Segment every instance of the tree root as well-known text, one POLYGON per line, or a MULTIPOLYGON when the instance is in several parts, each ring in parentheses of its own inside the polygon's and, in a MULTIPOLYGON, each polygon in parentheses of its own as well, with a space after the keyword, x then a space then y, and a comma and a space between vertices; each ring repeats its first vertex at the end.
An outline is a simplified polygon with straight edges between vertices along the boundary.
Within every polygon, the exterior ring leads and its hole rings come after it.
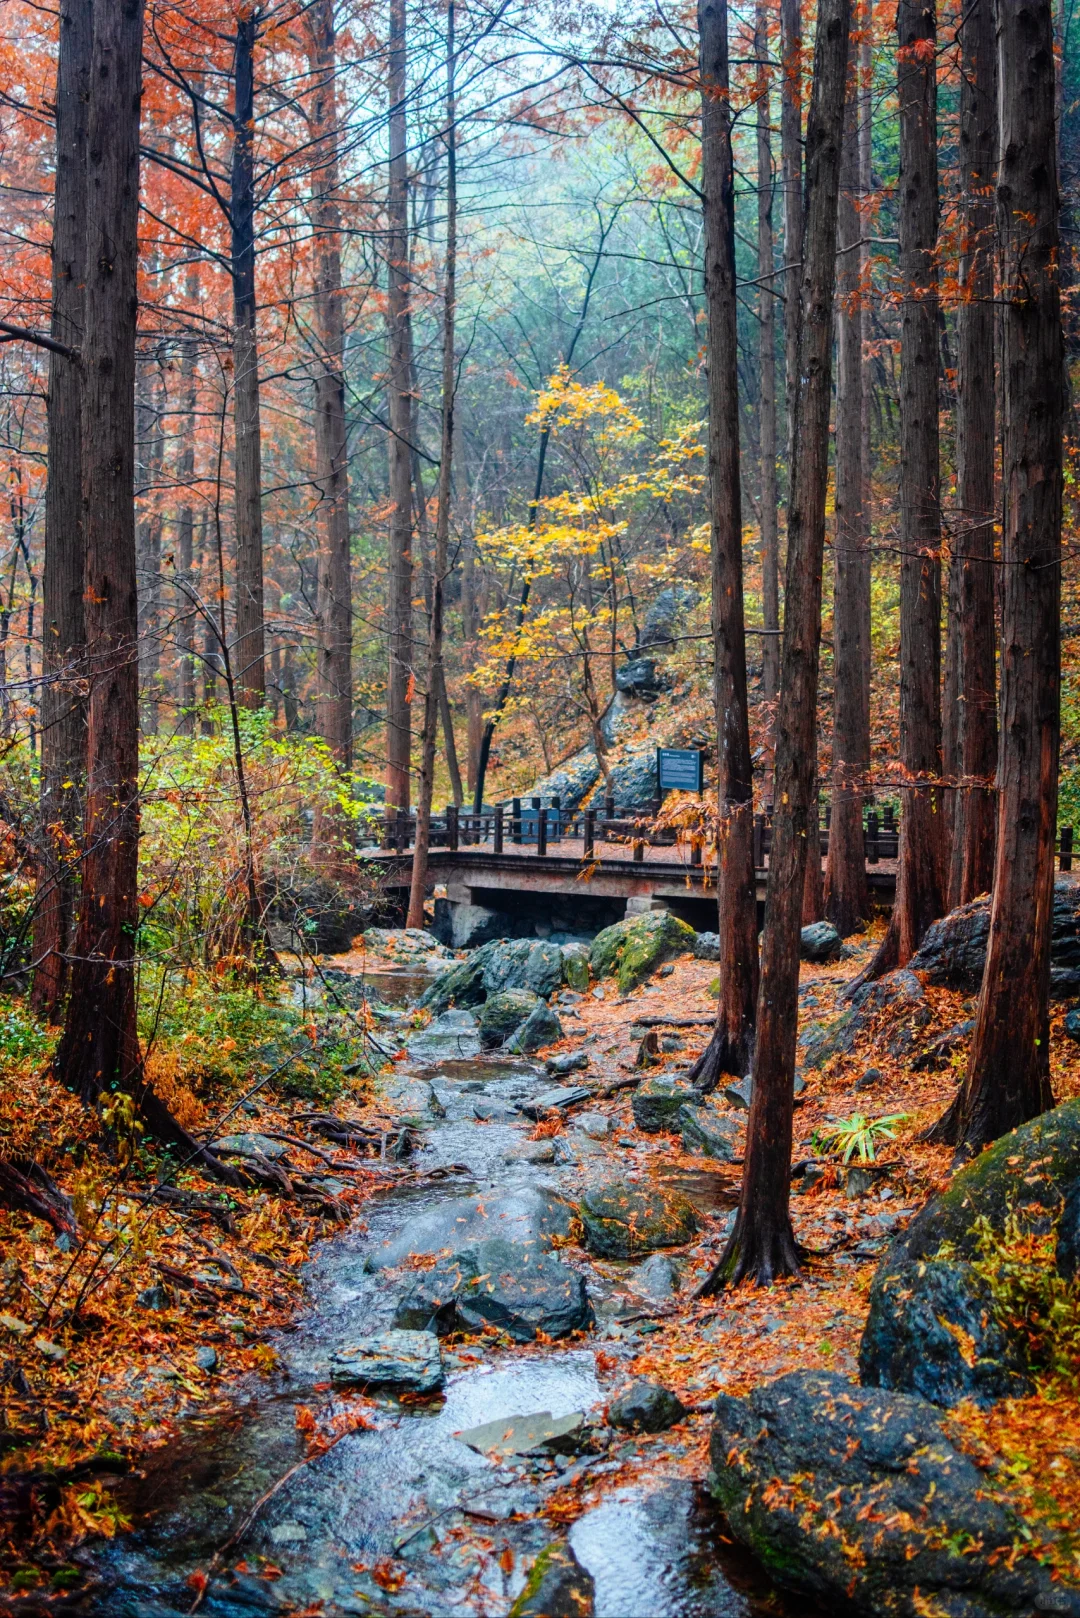
POLYGON ((0 1158, 0 1202, 11 1209, 27 1212, 49 1224, 58 1234, 73 1236, 77 1235, 77 1224, 73 1207, 66 1195, 39 1165, 29 1160, 13 1160, 0 1158))

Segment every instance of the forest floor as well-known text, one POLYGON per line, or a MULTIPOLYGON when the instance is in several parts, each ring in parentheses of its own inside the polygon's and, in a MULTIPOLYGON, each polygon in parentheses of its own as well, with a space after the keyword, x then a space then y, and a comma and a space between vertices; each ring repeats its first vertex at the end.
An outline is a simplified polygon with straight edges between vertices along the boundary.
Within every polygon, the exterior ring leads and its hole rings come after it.
MULTIPOLYGON (((0 1110, 4 1156, 38 1162, 72 1199, 84 1239, 73 1249, 42 1221, 0 1209, 0 1458, 0 1523, 7 1540, 0 1569, 10 1592, 34 1592, 46 1603, 82 1576, 67 1560, 77 1543, 123 1532, 129 1524, 110 1482, 174 1440, 185 1422, 213 1422, 254 1379, 274 1376, 276 1356, 269 1339, 308 1302, 299 1269, 315 1243, 341 1229, 373 1192, 417 1179, 409 1165, 385 1159, 395 1124, 374 1083, 362 1078, 322 1110, 366 1130, 366 1151, 338 1146, 310 1130, 311 1102, 261 1096, 232 1126, 283 1139, 289 1164, 316 1165, 322 1200, 286 1200, 261 1189, 229 1194, 197 1174, 177 1176, 186 1198, 164 1205, 151 1199, 149 1176, 118 1161, 116 1145, 69 1094, 41 1073, 41 1051, 8 1063, 0 1110)), ((640 1480, 706 1476, 710 1402, 719 1391, 738 1394, 789 1370, 823 1368, 855 1377, 871 1277, 890 1238, 949 1178, 949 1153, 918 1138, 950 1101, 963 1071, 963 1048, 942 1069, 917 1071, 872 1038, 854 1055, 805 1072, 807 1086, 795 1114, 795 1158, 821 1158, 820 1132, 853 1115, 902 1115, 894 1140, 879 1144, 880 1179, 863 1195, 847 1196, 834 1169, 791 1199, 795 1231, 808 1256, 801 1275, 764 1290, 745 1287, 694 1303, 691 1292, 720 1253, 738 1191, 741 1168, 686 1153, 676 1134, 645 1134, 635 1126, 629 1087, 589 1107, 609 1114, 605 1169, 677 1186, 688 1178, 711 1187, 698 1243, 682 1255, 682 1290, 626 1334, 613 1325, 589 1340, 612 1395, 631 1377, 645 1377, 677 1392, 691 1414, 671 1432, 636 1437, 600 1475, 587 1469, 550 1494, 544 1512, 551 1523, 567 1526, 612 1492, 640 1480)), ((1040 1537, 1051 1523, 1068 1529, 1080 1494, 1080 1397, 1060 1382, 987 1411, 960 1408, 973 1448, 988 1446, 1002 1456, 1031 1508, 1030 1531, 1040 1537)), ((546 1055, 588 1046, 593 1085, 636 1077, 641 1017, 703 1017, 715 1005, 714 966, 685 956, 626 996, 607 979, 570 1008, 559 1006, 566 1037, 546 1055)), ((829 1021, 839 989, 864 963, 877 935, 868 934, 835 966, 803 966, 800 1022, 829 1021)), ((1080 1095, 1080 1046, 1063 1033, 1064 1005, 1053 1008, 1051 1063, 1055 1095, 1060 1101, 1080 1095)), ((921 1046, 972 1013, 974 1003, 960 994, 928 987, 933 1022, 920 1033, 921 1046)), ((157 1081, 191 1128, 205 1118, 205 1104, 162 1069, 157 1081)), ((676 1060, 692 1059, 708 1037, 704 1027, 672 1030, 685 1043, 676 1060)), ((333 958, 347 973, 403 964, 359 955, 333 958)), ((531 1131, 537 1138, 572 1129, 572 1120, 549 1119, 531 1131)), ((1074 1556, 1066 1535, 1047 1554, 1074 1556)))

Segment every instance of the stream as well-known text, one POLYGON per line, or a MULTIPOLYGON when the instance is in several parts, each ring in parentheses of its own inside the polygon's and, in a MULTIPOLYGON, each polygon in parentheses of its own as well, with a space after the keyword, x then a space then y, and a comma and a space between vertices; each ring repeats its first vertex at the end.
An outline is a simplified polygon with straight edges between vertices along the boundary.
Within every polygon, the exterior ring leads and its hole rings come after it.
MULTIPOLYGON (((503 1618, 518 1594, 533 1558, 555 1535, 542 1514, 545 1501, 580 1459, 563 1455, 492 1460, 453 1437, 460 1430, 515 1414, 596 1412, 629 1375, 598 1375, 593 1342, 615 1361, 640 1353, 650 1323, 618 1325, 643 1300, 625 1287, 630 1266, 608 1263, 585 1270, 598 1328, 586 1338, 502 1352, 473 1337, 442 1348, 446 1379, 440 1398, 412 1403, 379 1393, 365 1407, 374 1421, 305 1466, 266 1504, 205 1594, 200 1610, 211 1618, 244 1618, 261 1613, 448 1615, 503 1618)), ((455 1196, 520 1192, 535 1187, 574 1197, 591 1176, 611 1177, 611 1157, 575 1136, 576 1160, 561 1164, 506 1161, 530 1129, 512 1105, 552 1083, 534 1060, 473 1054, 475 1040, 422 1033, 410 1039, 410 1058, 394 1068, 394 1086, 430 1083, 443 1117, 433 1117, 412 1162, 418 1170, 461 1164, 461 1171, 445 1179, 387 1190, 368 1202, 348 1230, 319 1244, 305 1269, 307 1303, 291 1327, 273 1337, 279 1367, 223 1415, 189 1418, 178 1440, 152 1456, 141 1476, 120 1493, 135 1529, 94 1554, 95 1592, 86 1611, 118 1618, 161 1618, 190 1610, 193 1572, 206 1569, 252 1505, 306 1453, 295 1419, 300 1404, 326 1414, 351 1403, 328 1383, 328 1356, 341 1345, 390 1326, 402 1280, 365 1268, 365 1258, 412 1218, 455 1196)), ((616 1489, 572 1524, 568 1541, 595 1582, 596 1618, 735 1618, 807 1611, 786 1605, 751 1562, 721 1542, 722 1525, 702 1485, 677 1477, 616 1489)), ((366 979, 384 1005, 407 1007, 431 979, 401 971, 366 979)), ((637 1441, 618 1433, 609 1451, 585 1459, 591 1476, 616 1471, 637 1441)), ((680 1182, 690 1194, 715 1210, 715 1178, 705 1170, 680 1182)), ((668 1435, 667 1453, 678 1454, 678 1429, 668 1435)))

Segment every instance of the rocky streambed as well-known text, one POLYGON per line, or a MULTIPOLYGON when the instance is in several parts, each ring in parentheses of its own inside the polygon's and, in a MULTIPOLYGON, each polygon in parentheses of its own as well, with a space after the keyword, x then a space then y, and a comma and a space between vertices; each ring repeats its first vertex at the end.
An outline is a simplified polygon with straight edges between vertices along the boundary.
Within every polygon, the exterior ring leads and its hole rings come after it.
MULTIPOLYGON (((408 1060, 396 1066, 387 1093, 420 1130, 415 1169, 447 1171, 376 1197, 350 1231, 323 1244, 306 1270, 308 1309, 273 1342, 277 1368, 225 1414, 196 1415, 122 1497, 135 1529, 94 1557, 95 1592, 78 1610, 129 1618, 158 1618, 199 1607, 213 1618, 265 1613, 477 1615, 595 1613, 604 1618, 806 1612, 805 1602, 791 1608, 727 1537, 697 1465, 681 1465, 708 1430, 709 1410, 689 1412, 667 1391, 633 1383, 626 1366, 673 1303, 679 1251, 697 1232, 699 1211, 716 1206, 717 1183, 707 1167, 667 1188, 614 1163, 603 1114, 586 1115, 554 1141, 527 1139, 533 1123, 521 1110, 553 1087, 553 1078, 536 1059, 482 1050, 473 1018, 453 1011, 410 1039, 408 1060), (545 1511, 569 1482, 611 1477, 612 1490, 562 1532, 545 1511), (329 1432, 336 1416, 354 1420, 360 1386, 365 1425, 304 1465, 307 1411, 329 1432), (638 1453, 641 1432, 663 1430, 662 1465, 620 1487, 619 1473, 638 1453)), ((425 981, 403 975, 377 984, 383 999, 414 997, 425 981)))

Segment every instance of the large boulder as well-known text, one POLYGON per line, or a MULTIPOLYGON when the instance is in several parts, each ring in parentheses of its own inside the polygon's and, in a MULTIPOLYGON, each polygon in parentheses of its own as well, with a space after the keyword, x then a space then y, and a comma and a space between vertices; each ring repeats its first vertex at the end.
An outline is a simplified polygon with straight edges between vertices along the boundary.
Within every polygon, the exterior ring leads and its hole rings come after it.
POLYGON ((484 944, 467 958, 436 978, 419 1000, 419 1006, 439 1014, 452 1004, 462 1007, 479 1006, 490 996, 506 990, 524 990, 542 997, 548 996, 564 981, 571 984, 582 975, 577 957, 569 964, 565 950, 547 940, 498 938, 484 944))
POLYGON ((633 1093, 632 1108, 635 1124, 643 1131, 652 1133, 677 1128, 683 1107, 694 1107, 701 1099, 700 1095, 683 1075, 667 1073, 655 1075, 643 1081, 633 1093))
POLYGON ((711 1439, 711 1484, 733 1535, 752 1551, 776 1581, 840 1611, 876 1618, 980 1618, 1029 1617, 1037 1596, 1051 1590, 1051 1576, 1021 1540, 1008 1500, 995 1497, 1007 1480, 986 1473, 953 1439, 942 1412, 916 1396, 854 1386, 835 1373, 800 1371, 757 1386, 747 1398, 718 1397, 711 1439))
POLYGON ((742 1125, 729 1109, 711 1097, 698 1103, 684 1106, 680 1109, 676 1123, 681 1133, 684 1149, 689 1152, 701 1153, 718 1161, 730 1163, 741 1154, 743 1139, 742 1125))
POLYGON ((978 1257, 981 1228, 1001 1233, 1011 1213, 1017 1217, 1023 1227, 1034 1233, 1049 1233, 1060 1216, 1066 1197, 1080 1179, 1080 1099, 1065 1102, 1000 1139, 954 1177, 946 1191, 929 1202, 894 1242, 884 1264, 894 1264, 903 1259, 935 1258, 944 1243, 949 1243, 952 1256, 967 1259, 978 1257))
POLYGON ((449 1256, 479 1242, 498 1237, 517 1243, 531 1243, 540 1248, 551 1248, 555 1239, 570 1236, 573 1222, 573 1206, 549 1190, 529 1186, 500 1196, 480 1195, 449 1199, 407 1221, 398 1234, 378 1247, 366 1258, 365 1269, 373 1270, 400 1265, 412 1256, 449 1256))
POLYGON ((858 1359, 863 1384, 914 1393, 936 1404, 950 1408, 965 1398, 987 1406, 1005 1397, 1019 1397, 1031 1391, 1022 1346, 1005 1331, 995 1316, 994 1295, 988 1281, 967 1262, 956 1260, 909 1260, 879 1268, 870 1291, 870 1307, 858 1359))
POLYGON ((802 927, 800 937, 800 953, 802 958, 812 963, 823 964, 839 959, 843 951, 843 940, 835 927, 827 921, 821 921, 802 927))
POLYGON ((1058 1272, 1067 1280, 1075 1280, 1080 1272, 1080 1179, 1067 1192, 1059 1224, 1055 1259, 1058 1272))
POLYGON ((587 1191, 578 1207, 588 1250, 599 1257, 619 1259, 639 1257, 660 1249, 684 1245, 696 1235, 700 1227, 693 1205, 683 1196, 657 1188, 641 1189, 617 1180, 587 1191))
POLYGON ((527 1021, 531 1014, 541 1003, 538 997, 531 991, 517 987, 499 991, 489 996, 481 1009, 478 1024, 480 1040, 484 1047, 490 1049, 504 1042, 527 1021))
POLYGON ((458 963, 433 981, 420 997, 418 1007, 440 1015, 452 1005, 460 1007, 478 1006, 483 1003, 487 993, 483 980, 484 969, 490 952, 498 941, 496 940, 482 946, 471 954, 467 959, 458 963))
POLYGON ((451 1060, 469 1060, 478 1055, 482 1046, 476 1020, 468 1010, 453 1009, 438 1016, 425 1028, 411 1035, 405 1047, 413 1061, 429 1065, 451 1060))
POLYGON ((563 1030, 558 1014, 542 999, 538 999, 524 1022, 506 1039, 503 1048, 511 1054, 530 1054, 563 1038, 563 1030))
MULTIPOLYGON (((985 961, 990 915, 990 896, 984 896, 951 912, 929 928, 919 949, 909 962, 910 969, 925 974, 929 983, 974 993, 980 989, 985 961)), ((1055 883, 1052 919, 1051 959, 1051 994, 1057 997, 1067 998, 1080 990, 1080 885, 1063 879, 1055 883)))
POLYGON ((394 1317, 394 1327, 433 1331, 442 1336, 454 1330, 479 1332, 492 1325, 520 1342, 534 1341, 539 1331, 556 1339, 587 1328, 594 1322, 584 1278, 533 1243, 519 1244, 496 1238, 474 1244, 417 1276, 399 1302, 394 1317))
POLYGON ((638 751, 628 751, 623 760, 615 765, 611 772, 611 790, 618 808, 648 810, 659 796, 655 745, 650 745, 638 751))
POLYGON ((848 1008, 829 1024, 811 1023, 799 1039, 800 1060, 804 1066, 820 1067, 834 1055, 852 1055, 860 1042, 873 1036, 883 1035, 888 1053, 899 1058, 909 1057, 919 1045, 922 1031, 931 1020, 931 1009, 921 982, 911 969, 901 969, 860 987, 852 996, 848 1008))
POLYGON ((668 959, 694 950, 695 936, 693 929, 667 911, 654 911, 628 917, 599 932, 593 941, 590 952, 590 966, 594 976, 616 975, 623 994, 637 986, 658 966, 668 959))

